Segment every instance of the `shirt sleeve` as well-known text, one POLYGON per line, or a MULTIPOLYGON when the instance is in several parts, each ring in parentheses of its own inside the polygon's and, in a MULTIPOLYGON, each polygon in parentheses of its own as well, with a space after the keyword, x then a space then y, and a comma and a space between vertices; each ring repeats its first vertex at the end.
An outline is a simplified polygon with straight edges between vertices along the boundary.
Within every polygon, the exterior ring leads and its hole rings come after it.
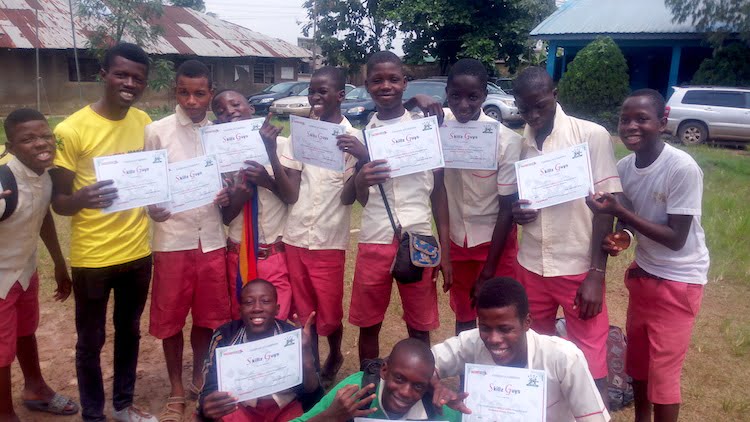
MULTIPOLYGON (((284 144, 286 145, 280 150, 279 159, 282 166, 295 170, 302 171, 303 169, 303 163, 296 161, 293 157, 293 149, 292 145, 293 139, 292 141, 291 136, 284 144)), ((277 144, 281 144, 278 141, 277 139, 277 144)))
POLYGON ((686 215, 701 216, 703 185, 703 174, 700 168, 696 164, 690 163, 679 167, 669 178, 668 182, 669 186, 667 198, 667 213, 674 215, 686 215))
POLYGON ((466 336, 462 334, 448 339, 432 347, 432 352, 435 359, 435 367, 440 378, 443 378, 463 375, 465 365, 467 361, 466 357, 469 346, 466 336))
POLYGON ((57 166, 71 171, 76 172, 81 149, 80 140, 77 132, 64 121, 56 126, 54 133, 56 140, 56 153, 54 163, 57 166))
POLYGON ((358 372, 350 376, 343 380, 329 391, 317 404, 301 416, 292 420, 291 422, 304 422, 321 413, 330 407, 335 398, 336 395, 339 390, 348 385, 354 384, 360 386, 362 379, 362 373, 358 372))
POLYGON ((522 141, 522 137, 511 130, 507 129, 501 124, 499 124, 499 140, 500 148, 498 159, 497 186, 499 195, 507 196, 516 193, 518 189, 517 184, 515 168, 515 162, 520 160, 522 141))
POLYGON ((144 151, 151 151, 160 149, 158 144, 160 144, 158 135, 152 124, 148 124, 145 128, 144 141, 144 151))
POLYGON ((622 192, 622 188, 619 175, 617 169, 613 146, 610 135, 603 127, 596 125, 595 128, 591 129, 588 137, 589 151, 590 155, 594 187, 595 191, 600 191, 613 193, 622 192))
POLYGON ((218 390, 218 380, 216 366, 216 348, 221 347, 224 340, 224 334, 222 333, 221 328, 215 330, 212 336, 209 347, 206 362, 204 366, 204 384, 199 396, 199 408, 202 414, 205 397, 218 390))
POLYGON ((572 353, 568 354, 567 359, 559 363, 557 370, 561 372, 560 376, 561 388, 562 394, 567 400, 572 413, 577 422, 606 422, 610 420, 609 415, 600 396, 598 389, 588 369, 586 360, 582 352, 576 348, 572 353))

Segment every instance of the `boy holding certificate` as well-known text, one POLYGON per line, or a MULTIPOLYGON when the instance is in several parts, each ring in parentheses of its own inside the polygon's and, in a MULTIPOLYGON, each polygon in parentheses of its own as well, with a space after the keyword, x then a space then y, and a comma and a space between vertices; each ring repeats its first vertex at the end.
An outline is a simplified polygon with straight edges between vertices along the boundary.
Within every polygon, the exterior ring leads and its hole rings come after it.
POLYGON ((58 148, 54 163, 56 167, 49 172, 54 185, 52 204, 54 211, 61 215, 71 216, 71 259, 77 339, 76 348, 76 368, 83 420, 88 421, 104 421, 105 396, 99 355, 106 339, 105 332, 109 296, 113 292, 116 311, 113 321, 115 329, 113 400, 114 418, 119 421, 156 421, 155 417, 133 406, 133 402, 140 337, 140 319, 147 300, 152 271, 151 251, 149 245, 149 222, 143 207, 108 214, 101 211, 110 206, 118 195, 112 180, 97 181, 94 158, 142 151, 144 146, 144 127, 152 121, 146 113, 133 107, 145 90, 149 71, 149 56, 135 44, 121 43, 106 51, 100 75, 104 88, 101 98, 68 117, 54 128, 58 148))
POLYGON ((520 158, 521 136, 483 113, 482 105, 487 96, 487 73, 483 64, 476 59, 461 59, 452 66, 448 76, 446 90, 450 110, 445 112, 445 121, 456 121, 463 124, 472 121, 492 123, 491 129, 497 129, 497 167, 494 171, 446 168, 444 180, 448 200, 453 274, 453 284, 450 290, 450 305, 456 316, 456 334, 476 327, 476 312, 472 306, 471 294, 478 279, 485 280, 497 275, 506 276, 515 276, 516 256, 518 247, 515 227, 512 223, 511 204, 517 199, 514 163, 520 158))
MULTIPOLYGON (((276 288, 280 308, 278 318, 284 321, 289 317, 292 295, 284 245, 281 239, 286 222, 288 207, 278 196, 278 192, 273 175, 272 165, 263 166, 253 161, 247 161, 247 168, 237 173, 234 182, 235 191, 229 206, 222 209, 224 222, 228 227, 227 254, 227 272, 229 284, 236 288, 235 282, 238 268, 240 242, 243 231, 243 206, 251 197, 251 191, 246 181, 252 182, 258 189, 258 236, 259 246, 257 266, 258 277, 270 281, 276 288)), ((255 110, 243 95, 233 90, 225 90, 217 93, 212 102, 212 109, 217 118, 217 123, 225 123, 251 119, 255 110)), ((276 150, 277 157, 287 148, 288 138, 278 137, 277 144, 281 147, 276 150)), ((239 318, 239 310, 233 300, 232 319, 239 318)))
MULTIPOLYGON (((148 206, 148 213, 155 223, 153 229, 154 268, 149 331, 155 337, 162 340, 171 389, 161 420, 181 420, 185 407, 185 392, 182 381, 183 351, 184 341, 182 331, 188 313, 192 312, 191 344, 193 352, 193 370, 190 392, 195 395, 200 391, 204 361, 213 330, 231 319, 231 291, 226 275, 226 242, 221 213, 217 205, 227 205, 230 199, 226 189, 221 189, 213 203, 172 215, 168 210, 157 206, 148 206)), ((188 60, 176 70, 176 95, 178 104, 175 113, 147 126, 145 133, 145 150, 167 149, 169 163, 200 157, 204 154, 198 128, 211 124, 206 114, 213 95, 209 69, 198 61, 188 60)))
MULTIPOLYGON (((589 370, 583 353, 572 343, 558 337, 539 334, 530 328, 531 320, 527 295, 522 285, 514 279, 502 277, 488 280, 481 284, 476 295, 476 305, 478 317, 478 328, 466 331, 432 347, 436 370, 432 382, 434 393, 433 400, 436 405, 447 405, 464 413, 484 416, 486 420, 493 420, 493 413, 483 414, 484 408, 469 408, 461 401, 470 395, 485 395, 484 391, 471 392, 472 385, 466 384, 467 393, 456 393, 442 384, 441 378, 463 375, 465 364, 496 365, 545 371, 547 384, 547 421, 607 422, 610 418, 589 370)), ((492 409, 490 402, 486 408, 492 409)))
POLYGON ((700 221, 702 201, 703 172, 690 155, 664 142, 660 137, 666 126, 665 100, 656 90, 644 89, 633 92, 623 103, 618 129, 621 140, 634 153, 620 160, 618 168, 627 201, 605 192, 596 193, 588 202, 594 213, 606 213, 617 217, 620 231, 607 236, 601 247, 613 257, 628 247, 633 235, 625 226, 635 231, 638 239, 634 261, 626 274, 625 283, 630 293, 627 314, 628 345, 626 359, 626 371, 633 379, 636 421, 650 421, 653 415, 655 422, 677 422, 681 402, 680 387, 681 369, 689 346, 692 328, 701 303, 709 266, 709 255, 700 221))
POLYGON ((315 368, 311 340, 312 333, 311 326, 316 313, 309 315, 302 332, 303 383, 297 387, 260 398, 238 403, 237 399, 227 392, 218 391, 219 386, 216 357, 216 348, 250 342, 292 331, 299 328, 277 318, 279 307, 275 288, 268 280, 256 279, 247 283, 241 290, 241 319, 224 324, 215 331, 211 340, 205 371, 206 381, 199 397, 198 412, 202 420, 229 422, 286 422, 301 415, 303 411, 299 398, 304 395, 315 394, 319 389, 318 375, 315 368))
MULTIPOLYGON (((583 352, 603 397, 607 393, 606 378, 608 371, 606 356, 606 345, 609 327, 605 295, 605 279, 607 256, 599 246, 607 234, 612 232, 613 217, 606 215, 595 215, 587 208, 585 197, 537 210, 528 207, 529 201, 521 200, 514 203, 512 209, 514 221, 523 226, 518 255, 518 279, 525 287, 529 298, 532 326, 538 333, 554 335, 558 307, 562 307, 565 316, 568 336, 583 352)), ((557 103, 557 91, 549 74, 541 67, 529 67, 520 74, 514 84, 514 95, 521 115, 527 123, 521 150, 521 159, 538 157, 584 143, 588 144, 590 162, 594 189, 598 191, 622 192, 611 140, 606 129, 594 123, 568 116, 557 103)), ((515 183, 516 179, 509 176, 502 183, 515 183)))
POLYGON ((4 148, 15 157, 0 167, 0 236, 5 241, 0 249, 0 346, 0 421, 19 421, 14 411, 11 393, 11 365, 17 355, 24 378, 23 404, 31 410, 60 415, 71 415, 78 412, 79 406, 70 399, 57 393, 48 386, 41 373, 35 332, 39 322, 39 279, 37 273, 37 245, 39 236, 43 240, 54 263, 57 286, 54 297, 57 301, 65 301, 70 294, 72 285, 58 241, 52 214, 49 208, 52 192, 52 182, 47 170, 52 165, 55 154, 55 139, 46 119, 40 112, 30 109, 19 109, 10 113, 4 121, 4 128, 8 139, 4 148))
POLYGON ((340 105, 345 95, 345 75, 341 69, 327 66, 316 71, 311 80, 308 97, 313 115, 323 121, 346 126, 346 133, 338 136, 338 146, 345 156, 345 169, 344 173, 302 163, 292 158, 291 148, 279 149, 277 138, 282 128, 270 125, 270 113, 261 129, 261 136, 266 144, 280 198, 290 206, 283 236, 295 311, 305 321, 314 310, 316 314, 313 344, 316 360, 319 365, 317 335, 327 336, 330 352, 321 369, 321 376, 324 387, 332 383, 343 362, 341 347, 343 332, 343 283, 345 264, 345 252, 348 246, 351 204, 355 201, 352 177, 357 160, 365 159, 367 155, 366 149, 359 139, 361 132, 351 126, 348 120, 341 115, 340 105))
MULTIPOLYGON (((364 165, 356 176, 356 197, 364 208, 353 285, 349 322, 361 328, 358 343, 360 362, 379 357, 379 335, 391 295, 393 281, 391 267, 401 239, 393 230, 378 185, 382 186, 396 224, 400 226, 402 233, 410 232, 421 235, 432 236, 432 212, 435 216, 440 241, 441 265, 444 281, 443 288, 446 292, 452 284, 447 200, 444 187, 442 170, 422 172, 391 178, 387 160, 375 160, 364 165)), ((442 117, 442 108, 436 103, 417 98, 402 104, 402 97, 407 84, 400 59, 389 51, 380 51, 370 56, 367 65, 366 87, 376 105, 377 113, 367 125, 368 129, 414 120, 422 116, 407 110, 420 102, 419 107, 442 117)), ((424 268, 421 280, 408 284, 397 283, 403 306, 403 317, 410 337, 420 339, 429 344, 429 332, 439 327, 436 284, 437 272, 435 268, 424 268)))

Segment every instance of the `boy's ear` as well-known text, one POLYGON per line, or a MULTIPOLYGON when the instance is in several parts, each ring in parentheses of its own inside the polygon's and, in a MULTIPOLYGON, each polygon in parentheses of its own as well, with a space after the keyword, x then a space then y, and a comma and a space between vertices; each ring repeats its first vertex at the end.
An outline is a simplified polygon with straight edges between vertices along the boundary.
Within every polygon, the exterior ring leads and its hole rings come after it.
POLYGON ((558 89, 556 88, 554 88, 552 93, 554 98, 555 98, 556 101, 558 97, 558 89))
POLYGON ((338 99, 339 103, 343 102, 343 101, 345 97, 346 93, 345 89, 343 89, 338 92, 338 99))
POLYGON ((103 79, 106 77, 107 73, 107 72, 104 68, 100 68, 99 73, 100 78, 103 79))
POLYGON ((385 359, 380 369, 380 375, 381 379, 385 379, 387 375, 388 369, 388 359, 385 359))

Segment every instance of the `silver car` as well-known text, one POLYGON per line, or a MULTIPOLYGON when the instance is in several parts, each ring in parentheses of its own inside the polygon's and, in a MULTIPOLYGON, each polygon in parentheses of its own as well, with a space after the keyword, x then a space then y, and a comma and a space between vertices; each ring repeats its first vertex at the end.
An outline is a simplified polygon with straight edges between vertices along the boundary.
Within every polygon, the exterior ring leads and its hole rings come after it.
POLYGON ((502 89, 491 83, 487 83, 488 95, 485 101, 482 105, 484 112, 490 117, 507 125, 522 124, 523 120, 516 106, 514 96, 505 93, 502 89))
POLYGON ((684 144, 689 145, 696 145, 711 140, 737 141, 750 142, 750 89, 721 87, 696 86, 694 87, 673 87, 674 92, 667 102, 666 113, 668 118, 667 131, 684 144))

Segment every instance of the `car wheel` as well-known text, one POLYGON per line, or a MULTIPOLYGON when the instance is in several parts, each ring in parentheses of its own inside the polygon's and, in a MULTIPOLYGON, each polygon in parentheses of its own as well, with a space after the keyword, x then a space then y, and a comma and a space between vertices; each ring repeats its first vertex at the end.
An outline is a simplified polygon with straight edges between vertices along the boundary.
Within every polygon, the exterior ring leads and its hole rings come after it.
POLYGON ((681 124, 678 130, 678 139, 685 145, 698 145, 707 141, 708 139, 708 130, 705 124, 696 121, 692 121, 681 124))
POLYGON ((484 112, 487 116, 492 118, 500 122, 502 122, 502 115, 500 109, 494 106, 489 106, 484 109, 484 112))

